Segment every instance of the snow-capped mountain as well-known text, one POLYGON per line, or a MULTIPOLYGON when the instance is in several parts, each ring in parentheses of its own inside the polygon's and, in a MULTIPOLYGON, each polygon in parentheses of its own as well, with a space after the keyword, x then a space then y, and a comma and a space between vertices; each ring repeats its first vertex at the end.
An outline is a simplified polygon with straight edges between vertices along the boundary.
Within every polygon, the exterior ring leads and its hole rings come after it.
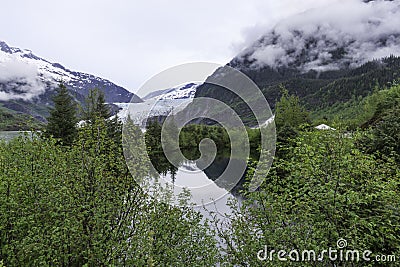
POLYGON ((143 98, 144 102, 142 103, 115 103, 122 109, 118 116, 124 120, 129 115, 136 124, 142 126, 146 125, 146 120, 150 117, 166 116, 172 112, 175 113, 185 108, 193 99, 197 88, 202 83, 191 83, 181 85, 168 89, 158 90, 150 93, 143 98))
POLYGON ((173 88, 160 90, 153 92, 150 93, 144 97, 143 96, 143 100, 155 99, 158 100, 182 99, 194 98, 195 93, 197 88, 200 84, 201 83, 189 83, 184 85, 175 87, 173 88))
POLYGON ((122 102, 139 102, 143 101, 138 97, 124 88, 115 84, 108 80, 89 74, 70 70, 58 63, 53 63, 37 56, 27 49, 22 49, 8 46, 5 42, 0 41, 0 103, 6 108, 19 112, 26 113, 32 115, 38 119, 44 121, 51 103, 51 99, 55 92, 54 90, 60 82, 64 83, 78 102, 82 102, 84 98, 88 93, 90 89, 97 88, 104 92, 107 103, 122 102))

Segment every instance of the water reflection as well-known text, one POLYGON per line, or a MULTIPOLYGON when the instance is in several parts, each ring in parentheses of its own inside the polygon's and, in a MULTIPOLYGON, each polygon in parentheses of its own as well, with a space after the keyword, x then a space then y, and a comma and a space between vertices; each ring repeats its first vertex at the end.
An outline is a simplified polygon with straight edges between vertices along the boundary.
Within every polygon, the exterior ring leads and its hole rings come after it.
MULTIPOLYGON (((228 178, 221 177, 223 174, 228 177, 231 173, 226 173, 227 165, 231 163, 233 167, 231 172, 237 175, 241 170, 241 166, 247 164, 248 160, 246 159, 239 159, 229 158, 230 154, 229 151, 219 151, 217 155, 210 165, 208 167, 202 162, 195 159, 200 157, 199 152, 194 150, 187 151, 183 150, 182 152, 186 158, 193 159, 181 161, 178 167, 175 166, 169 162, 162 152, 151 152, 149 153, 152 164, 164 180, 178 187, 186 187, 191 189, 192 193, 199 194, 194 198, 197 200, 203 200, 203 202, 209 202, 211 196, 223 196, 227 194, 231 194, 236 197, 240 196, 240 190, 243 189, 243 184, 245 180, 246 170, 239 181, 233 181, 228 178)), ((256 160, 257 155, 252 155, 255 157, 248 161, 256 160)))
MULTIPOLYGON (((165 183, 173 184, 177 189, 189 188, 191 196, 191 202, 196 203, 203 203, 206 209, 223 214, 232 212, 226 202, 232 197, 240 201, 240 191, 243 187, 246 173, 244 173, 242 178, 234 187, 229 179, 221 179, 221 176, 225 171, 230 161, 233 166, 240 166, 247 163, 247 159, 229 159, 230 154, 229 151, 219 151, 218 155, 209 166, 204 166, 201 161, 196 160, 199 156, 199 152, 193 150, 185 151, 181 151, 186 157, 192 159, 180 162, 179 166, 177 167, 170 163, 163 154, 163 152, 150 152, 149 154, 153 165, 165 183)), ((200 207, 199 210, 208 218, 208 213, 200 207)), ((178 194, 180 190, 175 190, 174 194, 178 194)))
POLYGON ((196 207, 196 210, 200 211, 205 217, 211 219, 210 211, 215 213, 216 216, 220 219, 224 219, 224 215, 232 212, 229 205, 226 204, 233 198, 240 200, 241 199, 239 195, 235 196, 224 188, 224 184, 219 184, 214 182, 225 169, 229 159, 225 158, 220 158, 204 170, 201 170, 194 160, 185 162, 178 168, 171 167, 170 169, 160 174, 165 181, 173 184, 178 187, 189 187, 191 194, 191 200, 197 203, 204 203, 204 207, 200 206, 196 207), (218 199, 213 198, 219 195, 218 199))

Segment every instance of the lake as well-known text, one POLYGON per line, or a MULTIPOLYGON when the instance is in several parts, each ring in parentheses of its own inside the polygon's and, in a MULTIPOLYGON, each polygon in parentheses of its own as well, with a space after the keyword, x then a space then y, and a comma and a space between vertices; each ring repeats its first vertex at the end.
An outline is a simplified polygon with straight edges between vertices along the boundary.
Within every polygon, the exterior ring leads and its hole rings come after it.
POLYGON ((26 133, 31 133, 28 131, 0 131, 0 140, 3 140, 8 141, 14 138, 25 134, 26 133))
MULTIPOLYGON (((210 218, 209 211, 216 212, 216 214, 219 219, 223 219, 225 214, 230 214, 232 211, 230 207, 227 203, 230 199, 235 199, 241 202, 241 197, 238 192, 242 185, 243 179, 231 190, 232 185, 225 179, 219 179, 226 169, 230 159, 227 157, 216 157, 210 166, 205 168, 201 166, 201 163, 191 160, 182 162, 178 168, 165 165, 165 168, 160 172, 160 176, 166 183, 173 183, 178 189, 174 191, 177 195, 182 187, 189 188, 191 195, 190 203, 197 203, 196 210, 200 211, 206 218, 210 218), (200 203, 203 203, 204 208, 200 203)), ((239 160, 231 159, 234 165, 240 166, 239 160)), ((158 158, 158 167, 160 167, 162 159, 158 158)))

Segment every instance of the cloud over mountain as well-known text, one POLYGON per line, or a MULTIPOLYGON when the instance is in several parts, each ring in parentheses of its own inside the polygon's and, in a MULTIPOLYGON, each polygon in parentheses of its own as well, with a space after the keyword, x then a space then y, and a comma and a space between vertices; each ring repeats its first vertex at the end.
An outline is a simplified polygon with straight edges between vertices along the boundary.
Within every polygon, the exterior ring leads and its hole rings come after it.
POLYGON ((275 68, 291 66, 306 71, 313 69, 319 71, 333 70, 345 67, 356 67, 368 61, 391 55, 400 56, 400 1, 383 1, 339 0, 321 8, 316 8, 288 18, 280 22, 252 46, 243 51, 237 60, 246 60, 251 62, 251 67, 257 68, 268 66, 275 68))
POLYGON ((39 70, 37 66, 24 61, 20 60, 20 58, 12 54, 2 57, 2 60, 0 62, 0 83, 2 87, 0 91, 0 101, 6 101, 19 99, 22 100, 29 100, 40 95, 44 93, 46 89, 45 85, 40 78, 39 74, 39 70))

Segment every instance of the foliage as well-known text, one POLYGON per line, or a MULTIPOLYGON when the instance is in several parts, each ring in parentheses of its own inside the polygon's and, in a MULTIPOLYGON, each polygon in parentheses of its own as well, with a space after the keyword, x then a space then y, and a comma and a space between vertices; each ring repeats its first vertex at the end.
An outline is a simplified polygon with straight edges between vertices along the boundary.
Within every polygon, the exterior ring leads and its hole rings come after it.
POLYGON ((400 162, 400 131, 399 133, 400 125, 400 109, 396 108, 385 114, 369 131, 369 132, 361 141, 361 146, 369 153, 375 153, 381 156, 389 157, 393 157, 396 159, 396 163, 399 164, 400 162))
MULTIPOLYGON (((243 146, 244 139, 240 139, 239 143, 232 143, 228 134, 227 130, 220 126, 214 126, 194 124, 189 124, 180 129, 172 130, 177 126, 167 127, 164 128, 172 128, 171 130, 165 129, 167 146, 174 142, 173 140, 168 140, 168 132, 172 133, 172 131, 179 131, 179 147, 185 156, 190 159, 196 159, 200 154, 199 149, 199 145, 202 140, 206 138, 213 140, 216 145, 218 151, 223 152, 230 153, 231 146, 235 145, 238 147, 243 146)), ((161 134, 163 125, 156 120, 150 120, 147 125, 145 138, 148 151, 150 154, 163 151, 161 143, 161 134)), ((261 140, 261 134, 259 129, 253 129, 246 127, 247 136, 251 150, 251 155, 257 158, 259 148, 261 140)), ((239 131, 231 128, 231 135, 240 135, 239 131)))
MULTIPOLYGON (((370 250, 375 253, 400 255, 399 177, 400 139, 400 86, 394 85, 387 89, 378 90, 377 84, 393 76, 393 72, 383 73, 400 62, 397 58, 387 58, 387 65, 371 79, 360 80, 349 76, 363 75, 377 69, 377 62, 365 65, 351 73, 325 73, 323 77, 328 92, 322 95, 313 91, 321 81, 314 81, 307 94, 323 97, 329 102, 332 96, 350 86, 358 88, 342 97, 331 107, 314 108, 314 119, 345 124, 345 128, 354 130, 361 124, 367 132, 313 131, 303 126, 310 123, 310 116, 302 104, 302 97, 281 88, 280 99, 276 104, 276 122, 278 133, 278 152, 271 170, 259 173, 257 179, 266 179, 257 192, 241 192, 242 205, 232 204, 233 212, 225 223, 216 217, 210 222, 190 208, 177 208, 155 200, 141 190, 137 183, 158 175, 150 168, 147 153, 159 173, 176 173, 176 167, 166 159, 161 142, 162 123, 155 119, 149 122, 145 135, 128 117, 122 137, 122 126, 117 116, 110 119, 110 112, 100 91, 91 90, 83 113, 86 124, 77 130, 74 103, 63 85, 59 88, 46 132, 48 138, 18 138, 9 142, 0 142, 0 265, 11 266, 213 266, 225 262, 229 266, 259 266, 264 264, 257 259, 257 252, 267 246, 271 250, 313 249, 318 252, 336 245, 338 238, 345 238, 349 243, 349 249, 370 250), (354 98, 362 86, 375 87, 373 92, 354 98), (214 231, 209 222, 216 227, 221 246, 217 246, 214 231), (123 157, 121 142, 123 138, 125 149, 123 157), (126 143, 127 136, 132 138, 126 143)), ((231 146, 241 146, 244 139, 239 139, 239 144, 232 143, 226 129, 216 126, 188 124, 179 131, 179 145, 173 138, 179 129, 172 123, 163 127, 167 149, 181 149, 186 157, 194 160, 200 156, 199 145, 204 138, 212 139, 220 152, 229 154, 231 146)), ((253 158, 258 159, 261 134, 259 129, 246 128, 253 158)), ((336 263, 302 262, 300 266, 342 266, 336 263)), ((248 160, 247 179, 253 178, 254 166, 248 160)), ((274 261, 273 266, 295 265, 295 263, 274 261)), ((230 103, 239 111, 246 110, 241 104, 230 103)), ((260 161, 258 169, 265 170, 268 163, 260 161)), ((298 85, 303 90, 311 78, 298 85)), ((166 189, 164 193, 167 198, 172 193, 166 189)), ((239 135, 238 131, 230 129, 233 135, 239 135)), ((184 203, 188 198, 183 197, 178 200, 184 203)))
MULTIPOLYGON (((225 259, 230 265, 241 266, 258 266, 262 263, 257 258, 257 252, 268 246, 269 251, 282 249, 289 251, 293 249, 321 251, 330 247, 336 248, 336 241, 340 238, 346 239, 349 245, 348 249, 369 250, 378 253, 399 255, 400 249, 398 241, 400 237, 399 190, 399 172, 392 162, 383 162, 362 153, 355 147, 353 138, 358 138, 355 133, 351 139, 337 132, 318 131, 303 133, 294 140, 295 146, 285 147, 290 157, 286 159, 277 159, 273 168, 268 175, 264 174, 266 179, 259 191, 247 194, 241 207, 236 207, 230 224, 220 228, 219 235, 225 243, 225 259)), ((276 257, 273 266, 288 266, 295 263, 278 261, 276 257)), ((311 266, 321 264, 314 262, 300 262, 301 266, 311 266)), ((325 261, 325 266, 337 266, 334 262, 325 261)))
POLYGON ((301 104, 298 97, 293 95, 289 95, 288 91, 282 87, 282 95, 280 99, 276 104, 275 119, 275 123, 278 130, 286 126, 289 126, 297 130, 302 124, 310 123, 309 114, 301 104))
POLYGON ((366 133, 358 143, 361 149, 368 153, 374 153, 380 157, 395 157, 397 164, 399 161, 400 150, 399 143, 400 139, 398 130, 400 126, 399 116, 400 102, 400 85, 395 84, 388 89, 378 90, 371 95, 363 99, 358 105, 353 107, 364 111, 365 115, 361 116, 355 117, 361 127, 366 129, 366 133))
POLYGON ((388 88, 384 87, 383 88, 375 87, 374 92, 364 98, 360 96, 344 103, 337 103, 329 107, 322 108, 314 111, 311 115, 315 123, 327 123, 333 125, 343 125, 350 130, 354 130, 359 127, 366 128, 376 123, 391 110, 398 105, 400 98, 400 87, 395 81, 388 88))
MULTIPOLYGON (((283 144, 289 143, 291 139, 295 138, 299 133, 299 131, 309 124, 311 123, 308 110, 307 112, 303 106, 302 106, 298 97, 294 95, 289 95, 289 93, 283 86, 281 87, 282 95, 280 99, 276 104, 275 117, 275 122, 277 138, 277 142, 283 144)), ((276 151, 276 155, 280 157, 284 157, 285 151, 279 148, 279 145, 276 151)))
POLYGON ((159 203, 142 192, 135 182, 136 176, 145 177, 149 171, 141 165, 141 161, 133 162, 135 171, 131 174, 127 169, 121 146, 108 137, 107 128, 104 121, 98 120, 96 123, 80 128, 75 142, 68 148, 58 146, 54 139, 30 139, 19 138, 9 142, 0 144, 0 258, 6 266, 211 266, 217 261, 215 241, 208 228, 202 225, 202 216, 190 209, 180 209, 159 203))

